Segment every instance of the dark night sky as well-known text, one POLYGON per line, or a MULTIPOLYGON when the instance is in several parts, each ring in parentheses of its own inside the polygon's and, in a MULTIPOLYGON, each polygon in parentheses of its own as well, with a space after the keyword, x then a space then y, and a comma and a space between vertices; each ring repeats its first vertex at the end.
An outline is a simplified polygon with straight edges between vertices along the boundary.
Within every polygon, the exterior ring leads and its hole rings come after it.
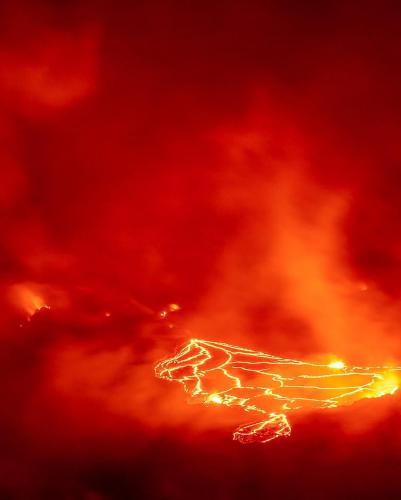
POLYGON ((361 365, 401 364, 401 145, 401 7, 398 2, 202 1, 56 2, 8 0, 0 5, 0 279, 2 314, 0 321, 1 392, 0 425, 0 498, 20 500, 199 499, 260 499, 399 498, 401 493, 401 402, 398 395, 360 402, 351 407, 296 416, 291 437, 263 445, 241 445, 231 440, 232 429, 249 416, 188 404, 180 387, 154 378, 153 365, 191 335, 230 342, 284 356, 313 359, 334 354, 361 365), (166 321, 158 320, 157 313, 172 302, 183 309, 166 321), (31 314, 46 303, 50 308, 31 314))

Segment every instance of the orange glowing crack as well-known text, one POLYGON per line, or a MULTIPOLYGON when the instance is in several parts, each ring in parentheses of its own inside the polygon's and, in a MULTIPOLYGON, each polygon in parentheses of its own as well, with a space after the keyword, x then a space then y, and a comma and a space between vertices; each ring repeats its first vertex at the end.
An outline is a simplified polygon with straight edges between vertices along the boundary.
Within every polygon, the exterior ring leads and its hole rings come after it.
POLYGON ((283 358, 219 342, 191 339, 175 355, 158 363, 155 368, 156 376, 163 379, 180 382, 191 397, 205 404, 210 404, 242 407, 246 411, 265 415, 263 420, 238 427, 232 437, 242 443, 260 442, 264 443, 282 436, 288 437, 292 431, 287 418, 288 413, 301 410, 335 408, 339 406, 351 404, 363 398, 374 398, 394 393, 398 388, 398 373, 401 367, 356 367, 348 368, 343 361, 335 360, 328 364, 319 364, 283 358))

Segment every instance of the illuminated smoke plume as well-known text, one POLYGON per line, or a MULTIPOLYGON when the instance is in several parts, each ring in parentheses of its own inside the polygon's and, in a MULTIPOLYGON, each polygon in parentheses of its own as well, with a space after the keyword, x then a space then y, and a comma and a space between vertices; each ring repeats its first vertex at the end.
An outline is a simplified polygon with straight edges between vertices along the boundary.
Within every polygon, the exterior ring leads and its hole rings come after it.
MULTIPOLYGON (((346 407, 289 414, 292 439, 276 439, 268 446, 235 446, 226 431, 247 420, 240 405, 228 407, 206 387, 213 401, 205 405, 188 405, 179 384, 168 384, 154 376, 154 363, 192 336, 321 365, 344 358, 352 366, 399 366, 401 359, 400 327, 401 323, 400 68, 400 6, 396 3, 265 1, 184 2, 152 0, 146 2, 5 0, 0 5, 0 437, 0 499, 118 500, 132 498, 247 500, 254 498, 400 497, 400 393, 346 407), (167 303, 178 303, 182 309, 171 317, 167 303)), ((271 417, 255 412, 256 421, 271 417)))

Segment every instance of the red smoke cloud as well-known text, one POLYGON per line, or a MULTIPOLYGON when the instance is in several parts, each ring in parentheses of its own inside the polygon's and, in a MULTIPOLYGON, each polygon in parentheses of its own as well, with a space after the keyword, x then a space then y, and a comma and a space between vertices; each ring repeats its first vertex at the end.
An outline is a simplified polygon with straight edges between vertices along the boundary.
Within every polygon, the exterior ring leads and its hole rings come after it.
POLYGON ((244 418, 232 410, 188 405, 180 388, 154 378, 153 365, 191 335, 243 345, 279 355, 311 359, 339 356, 352 364, 400 364, 400 166, 399 25, 401 13, 397 4, 355 6, 346 2, 302 5, 297 2, 207 2, 200 5, 165 2, 115 4, 105 1, 58 3, 6 2, 2 8, 0 46, 0 115, 1 305, 1 421, 0 492, 2 498, 74 499, 171 498, 355 498, 399 496, 399 396, 363 402, 343 410, 313 414, 293 422, 293 437, 265 448, 232 444, 229 430, 244 418), (161 319, 158 313, 171 302, 183 308, 161 319))

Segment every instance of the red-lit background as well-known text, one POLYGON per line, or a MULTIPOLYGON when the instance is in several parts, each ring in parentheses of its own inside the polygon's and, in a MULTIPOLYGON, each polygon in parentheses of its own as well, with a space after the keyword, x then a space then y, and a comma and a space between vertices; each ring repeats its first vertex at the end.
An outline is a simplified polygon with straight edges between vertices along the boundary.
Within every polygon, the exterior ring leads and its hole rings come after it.
POLYGON ((7 499, 159 499, 399 498, 401 491, 401 399, 397 396, 362 402, 349 408, 315 413, 293 421, 293 436, 265 445, 242 446, 230 440, 239 416, 225 409, 187 405, 182 389, 153 377, 153 365, 192 335, 232 343, 283 356, 309 360, 334 355, 355 364, 401 364, 401 32, 401 9, 397 2, 220 1, 216 2, 28 2, 3 1, 0 11, 0 195, 1 225, 0 254, 1 318, 0 497, 7 499), (163 321, 156 314, 171 302, 183 308, 163 321))

